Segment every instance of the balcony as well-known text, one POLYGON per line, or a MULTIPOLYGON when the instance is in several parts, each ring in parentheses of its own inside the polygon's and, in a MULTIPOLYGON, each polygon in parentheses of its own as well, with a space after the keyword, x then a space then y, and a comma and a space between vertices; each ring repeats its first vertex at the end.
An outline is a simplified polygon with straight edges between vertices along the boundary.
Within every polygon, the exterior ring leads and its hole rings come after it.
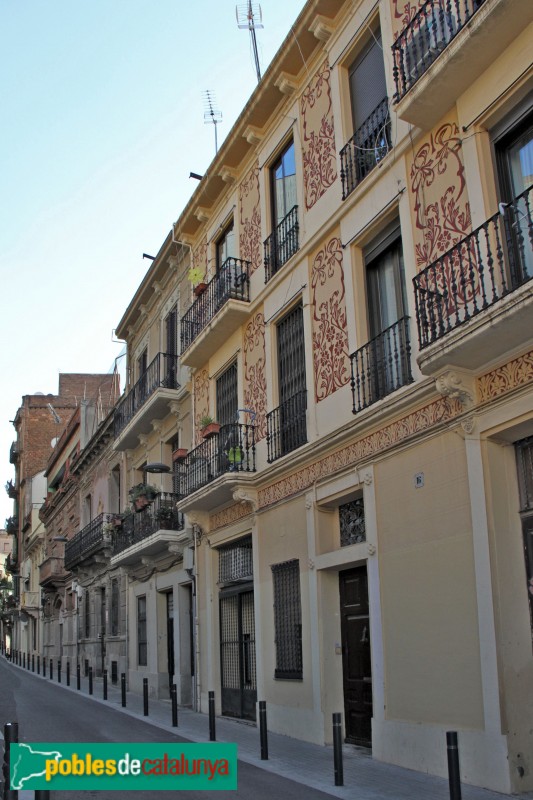
POLYGON ((299 239, 298 206, 294 206, 285 217, 277 226, 271 235, 265 240, 264 245, 265 283, 267 283, 279 269, 299 250, 299 239))
POLYGON ((225 261, 217 275, 207 284, 207 288, 195 301, 181 320, 181 335, 182 363, 188 366, 195 367, 202 366, 219 346, 220 341, 228 338, 248 316, 250 262, 231 257, 225 261))
POLYGON ((19 527, 19 519, 15 516, 10 516, 5 521, 5 530, 7 534, 13 535, 17 535, 19 527))
POLYGON ((299 447, 307 443, 306 411, 307 407, 307 390, 301 390, 292 396, 278 407, 267 414, 267 462, 271 463, 299 447))
POLYGON ((158 495, 151 504, 139 512, 123 515, 123 521, 121 526, 117 527, 112 537, 112 555, 111 562, 112 566, 128 564, 139 562, 144 558, 148 558, 168 553, 171 545, 179 545, 188 539, 183 533, 184 527, 183 514, 178 511, 176 507, 178 495, 163 492, 158 495))
POLYGON ((39 567, 39 583, 42 587, 51 588, 64 582, 68 575, 64 567, 64 561, 62 557, 52 556, 54 557, 48 557, 39 567))
POLYGON ((5 486, 6 491, 10 499, 17 499, 18 495, 18 487, 14 484, 12 480, 8 480, 5 486))
POLYGON ((350 356, 351 368, 352 413, 357 413, 405 385, 413 381, 411 366, 411 352, 409 334, 409 317, 404 317, 395 323, 356 351, 350 356))
POLYGON ((18 442, 14 441, 11 445, 10 450, 9 460, 11 464, 15 465, 18 461, 20 453, 18 442))
POLYGON ((360 127, 340 152, 342 191, 342 197, 344 201, 355 188, 383 159, 387 154, 392 146, 391 131, 391 123, 388 105, 388 98, 385 97, 360 127))
POLYGON ((159 353, 133 387, 122 399, 115 408, 114 417, 115 450, 124 450, 137 447, 139 434, 148 432, 152 430, 151 421, 167 415, 169 408, 169 402, 176 399, 176 392, 180 387, 177 379, 179 364, 178 357, 170 354, 159 353))
POLYGON ((503 52, 526 27, 533 18, 533 4, 528 0, 517 0, 511 4, 506 0, 427 0, 392 45, 395 98, 398 113, 401 118, 426 130, 432 128, 454 104, 457 99, 503 52))
POLYGON ((18 575, 18 565, 17 558, 12 554, 8 554, 5 563, 5 571, 13 576, 18 575))
POLYGON ((186 456, 184 460, 176 465, 180 496, 180 509, 187 512, 191 509, 210 510, 232 499, 232 493, 236 485, 242 482, 243 473, 250 474, 256 471, 255 426, 248 424, 233 423, 221 426, 220 432, 206 439, 186 456), (207 489, 200 500, 197 495, 187 503, 186 499, 205 487, 207 489))
POLYGON ((110 547, 110 534, 104 530, 104 526, 110 526, 112 520, 120 518, 118 515, 102 513, 93 520, 80 531, 69 541, 65 544, 65 554, 64 561, 66 569, 71 570, 79 564, 106 546, 110 547))
POLYGON ((527 342, 532 337, 533 299, 533 227, 532 218, 533 186, 490 218, 414 278, 418 334, 421 353, 418 359, 421 371, 428 375, 448 365, 472 369, 477 369, 527 342))

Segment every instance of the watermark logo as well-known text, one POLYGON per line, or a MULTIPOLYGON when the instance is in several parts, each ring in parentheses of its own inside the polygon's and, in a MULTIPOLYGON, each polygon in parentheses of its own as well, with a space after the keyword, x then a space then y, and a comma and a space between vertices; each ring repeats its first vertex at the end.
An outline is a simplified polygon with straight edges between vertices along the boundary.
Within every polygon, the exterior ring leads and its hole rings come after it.
POLYGON ((10 745, 10 782, 12 790, 128 790, 181 790, 237 790, 237 745, 213 743, 196 744, 152 743, 35 743, 15 744, 10 745))

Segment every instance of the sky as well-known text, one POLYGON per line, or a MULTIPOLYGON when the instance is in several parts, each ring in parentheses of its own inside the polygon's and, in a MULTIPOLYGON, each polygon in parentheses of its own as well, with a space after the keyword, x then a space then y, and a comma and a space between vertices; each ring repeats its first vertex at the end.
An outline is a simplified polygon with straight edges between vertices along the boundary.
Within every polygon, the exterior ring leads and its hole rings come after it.
MULTIPOLYGON (((150 264, 141 254, 155 255, 197 185, 188 173, 204 173, 215 154, 213 125, 204 123, 204 92, 210 89, 223 118, 217 128, 219 147, 257 83, 249 32, 238 28, 233 0, 5 0, 0 0, 0 247, 2 363, 2 387, 0 399, 0 527, 14 509, 2 486, 15 475, 8 451, 17 434, 11 422, 25 394, 57 393, 59 372, 109 372, 125 346, 116 340, 113 332, 150 264)), ((304 5, 304 0, 263 0, 261 7, 264 29, 256 31, 261 67, 263 73, 304 5)))

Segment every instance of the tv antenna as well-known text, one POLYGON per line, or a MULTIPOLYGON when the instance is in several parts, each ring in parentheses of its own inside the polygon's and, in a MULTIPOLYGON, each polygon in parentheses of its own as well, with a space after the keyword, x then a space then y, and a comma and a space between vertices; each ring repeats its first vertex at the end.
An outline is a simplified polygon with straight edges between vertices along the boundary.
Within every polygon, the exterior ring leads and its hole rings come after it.
POLYGON ((213 91, 209 90, 205 90, 203 94, 204 100, 204 124, 213 124, 215 136, 215 153, 218 153, 217 126, 222 120, 222 112, 216 108, 216 99, 213 91))
POLYGON ((248 29, 250 33, 258 84, 261 79, 261 75, 255 31, 264 27, 262 23, 262 15, 261 6, 257 3, 253 3, 249 0, 247 3, 236 6, 236 16, 239 29, 248 29))

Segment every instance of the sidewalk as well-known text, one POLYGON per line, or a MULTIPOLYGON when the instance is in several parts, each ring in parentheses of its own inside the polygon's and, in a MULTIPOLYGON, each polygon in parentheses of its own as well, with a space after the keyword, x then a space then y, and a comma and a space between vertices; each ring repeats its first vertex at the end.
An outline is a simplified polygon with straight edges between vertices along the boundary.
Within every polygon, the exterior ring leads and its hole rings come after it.
MULTIPOLYGON (((255 724, 221 717, 216 718, 216 741, 237 743, 239 760, 340 798, 363 800, 398 800, 403 797, 412 800, 449 800, 448 780, 372 760, 369 751, 348 745, 343 746, 344 787, 334 787, 333 747, 310 744, 287 736, 268 732, 269 761, 261 761, 259 731, 255 724)), ((122 709, 120 686, 108 684, 108 701, 103 701, 103 683, 101 678, 94 680, 93 702, 100 703, 194 742, 206 742, 210 739, 208 715, 195 712, 185 708, 178 708, 178 728, 172 728, 171 701, 149 698, 149 716, 143 716, 143 696, 128 692, 127 707, 122 709)), ((462 800, 502 800, 506 795, 462 784, 462 800)), ((67 691, 76 692, 76 674, 71 675, 71 687, 66 687, 66 675, 63 669, 61 686, 67 691)), ((81 676, 81 694, 88 696, 88 678, 81 676)), ((522 800, 533 800, 533 792, 519 795, 522 800)), ((57 685, 57 673, 55 669, 53 682, 57 685)), ((40 680, 51 680, 33 673, 40 680)), ((16 669, 24 668, 11 665, 16 669)))

